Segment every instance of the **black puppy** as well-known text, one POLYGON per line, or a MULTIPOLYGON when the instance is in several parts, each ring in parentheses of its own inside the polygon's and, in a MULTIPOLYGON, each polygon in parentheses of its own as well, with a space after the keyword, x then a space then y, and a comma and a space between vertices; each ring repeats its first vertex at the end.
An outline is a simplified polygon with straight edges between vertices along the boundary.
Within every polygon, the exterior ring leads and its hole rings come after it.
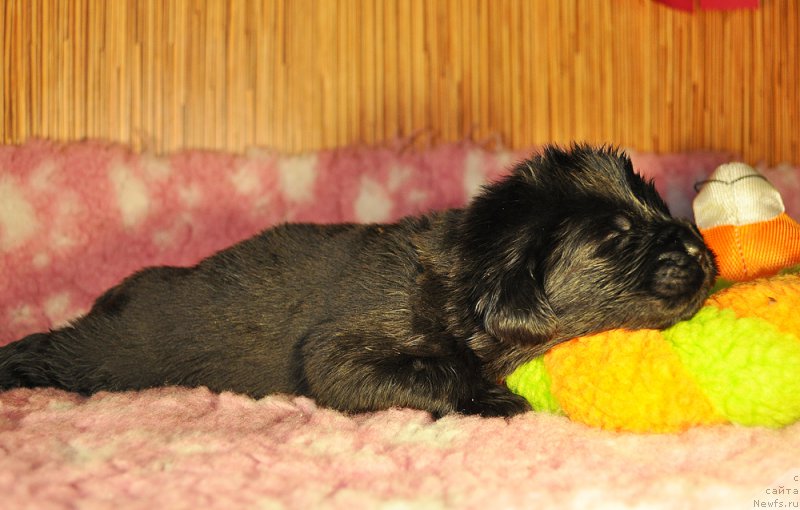
POLYGON ((673 218, 653 187, 634 172, 629 158, 618 151, 578 145, 568 150, 552 147, 516 167, 506 179, 486 187, 466 208, 404 219, 392 225, 324 225, 292 224, 275 227, 214 255, 191 268, 157 267, 138 272, 98 298, 90 312, 63 329, 32 335, 0 349, 0 388, 51 386, 86 394, 170 385, 205 386, 215 391, 229 390, 259 397, 276 392, 307 395, 323 405, 354 413, 407 405, 441 415, 454 412, 506 416, 528 410, 526 402, 503 387, 502 380, 523 362, 572 337, 613 328, 664 328, 695 313, 709 290, 716 272, 713 258, 693 225, 673 218))

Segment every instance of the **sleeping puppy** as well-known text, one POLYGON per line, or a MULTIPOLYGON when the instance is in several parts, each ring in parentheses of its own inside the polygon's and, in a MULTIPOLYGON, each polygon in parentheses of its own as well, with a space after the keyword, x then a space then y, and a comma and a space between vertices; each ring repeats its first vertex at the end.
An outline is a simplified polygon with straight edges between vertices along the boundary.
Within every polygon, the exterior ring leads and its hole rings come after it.
POLYGON ((694 225, 673 218, 654 187, 634 172, 628 156, 615 150, 578 145, 568 149, 551 147, 517 166, 505 179, 484 188, 467 207, 403 219, 396 224, 280 225, 216 254, 189 268, 157 267, 141 270, 98 298, 89 313, 63 329, 31 335, 0 349, 0 388, 51 386, 84 394, 177 385, 243 393, 256 398, 275 393, 305 395, 325 406, 348 412, 372 411, 397 406, 418 408, 439 416, 452 412, 506 417, 528 410, 526 402, 501 383, 518 366, 569 338, 612 328, 664 328, 692 315, 702 303, 716 276, 715 262, 694 225))

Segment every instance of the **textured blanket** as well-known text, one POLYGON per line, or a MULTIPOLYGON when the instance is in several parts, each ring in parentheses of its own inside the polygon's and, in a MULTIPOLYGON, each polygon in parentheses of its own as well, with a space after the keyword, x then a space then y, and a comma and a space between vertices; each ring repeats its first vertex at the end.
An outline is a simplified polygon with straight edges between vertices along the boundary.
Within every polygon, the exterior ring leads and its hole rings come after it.
MULTIPOLYGON (((319 408, 309 399, 272 396, 257 401, 233 394, 215 395, 204 389, 169 388, 118 394, 102 393, 89 399, 50 389, 0 392, 0 508, 607 508, 799 508, 800 500, 800 424, 779 430, 727 426, 694 429, 679 435, 633 435, 591 429, 556 416, 529 413, 510 420, 452 416, 434 422, 426 413, 405 409, 353 416, 319 408)), ((483 183, 496 177, 525 154, 486 150, 470 145, 452 145, 421 152, 392 148, 353 148, 288 157, 265 151, 240 156, 192 151, 158 158, 95 142, 64 145, 35 141, 19 147, 0 147, 0 345, 47 327, 56 327, 88 309, 94 297, 136 269, 153 264, 192 264, 215 251, 281 221, 389 221, 408 214, 461 205, 483 183)), ((732 155, 713 153, 660 155, 633 154, 635 166, 654 180, 676 214, 689 216, 693 185, 732 155)), ((800 168, 762 169, 783 194, 790 215, 800 217, 800 168)))

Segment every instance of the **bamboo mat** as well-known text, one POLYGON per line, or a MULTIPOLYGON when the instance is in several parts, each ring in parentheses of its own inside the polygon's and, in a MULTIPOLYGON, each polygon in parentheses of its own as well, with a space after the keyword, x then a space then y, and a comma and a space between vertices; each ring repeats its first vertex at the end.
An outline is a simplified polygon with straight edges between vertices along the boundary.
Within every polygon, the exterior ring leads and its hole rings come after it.
POLYGON ((517 148, 550 141, 587 140, 658 151, 723 148, 743 155, 748 162, 800 162, 800 34, 800 7, 797 0, 763 0, 760 10, 686 14, 647 0, 100 0, 1 0, 0 31, 2 58, 0 141, 17 143, 33 136, 67 140, 98 136, 157 152, 185 148, 240 150, 259 145, 294 152, 358 143, 384 143, 400 137, 413 137, 419 145, 471 138, 517 148))

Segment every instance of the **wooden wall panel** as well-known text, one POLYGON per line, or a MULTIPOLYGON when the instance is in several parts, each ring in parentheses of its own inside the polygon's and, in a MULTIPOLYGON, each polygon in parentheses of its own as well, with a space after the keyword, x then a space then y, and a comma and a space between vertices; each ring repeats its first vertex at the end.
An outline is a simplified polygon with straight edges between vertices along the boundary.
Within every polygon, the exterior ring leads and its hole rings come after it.
POLYGON ((662 152, 704 148, 733 150, 752 162, 800 162, 800 3, 795 0, 763 0, 760 10, 724 12, 700 11, 692 15, 643 0, 1 0, 0 29, 2 60, 0 87, 0 141, 13 144, 34 136, 66 140, 98 136, 158 152, 183 148, 243 150, 254 145, 294 152, 357 143, 383 143, 399 137, 414 137, 420 145, 461 139, 496 140, 515 148, 551 141, 588 140, 662 152))

